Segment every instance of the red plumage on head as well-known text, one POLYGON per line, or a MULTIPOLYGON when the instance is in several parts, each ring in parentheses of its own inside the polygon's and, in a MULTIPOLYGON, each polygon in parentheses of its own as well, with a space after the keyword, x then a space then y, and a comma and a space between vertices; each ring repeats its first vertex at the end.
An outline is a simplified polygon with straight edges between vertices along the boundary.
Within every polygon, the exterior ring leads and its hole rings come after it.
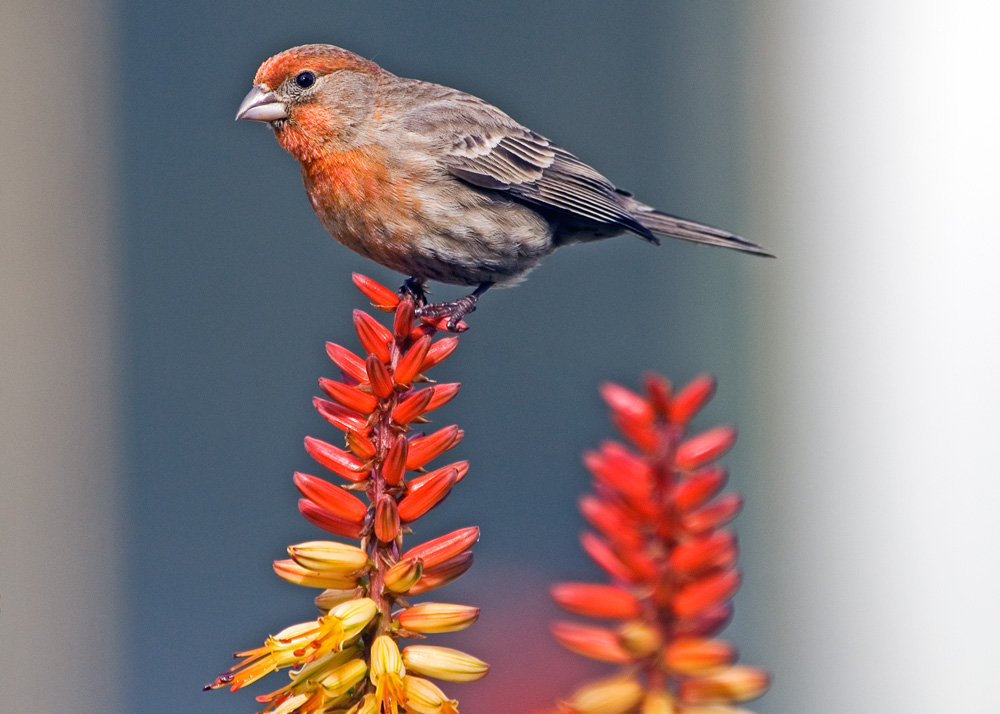
POLYGON ((268 89, 274 89, 290 76, 304 70, 312 70, 319 74, 325 74, 342 69, 354 69, 360 71, 373 72, 379 70, 378 66, 374 63, 346 50, 329 45, 311 44, 292 48, 270 58, 261 65, 256 74, 254 84, 264 84, 268 89))

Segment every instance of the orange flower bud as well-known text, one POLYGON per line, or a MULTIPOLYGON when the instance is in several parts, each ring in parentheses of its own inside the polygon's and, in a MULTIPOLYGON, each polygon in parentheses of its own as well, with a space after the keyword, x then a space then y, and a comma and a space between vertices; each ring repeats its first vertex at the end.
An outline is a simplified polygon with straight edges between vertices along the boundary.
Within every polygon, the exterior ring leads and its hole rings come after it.
POLYGON ((354 325, 362 346, 370 355, 374 355, 385 364, 389 364, 390 358, 389 344, 393 341, 392 333, 368 314, 360 310, 354 310, 354 325))
POLYGON ((670 382, 660 375, 653 373, 648 373, 644 378, 644 385, 651 403, 655 410, 660 416, 665 417, 668 415, 672 388, 670 382))
POLYGON ((458 344, 458 337, 445 337, 432 344, 419 370, 421 373, 425 372, 444 361, 455 349, 458 344))
POLYGON ((368 379, 363 360, 358 356, 349 350, 337 344, 328 341, 326 344, 327 353, 331 360, 347 375, 361 383, 367 383, 368 379))
POLYGON ((423 562, 418 558, 404 558, 391 567, 384 576, 384 587, 391 592, 405 594, 420 580, 424 569, 423 562))
POLYGON ((600 618, 631 619, 639 616, 641 609, 639 601, 628 591, 616 586, 586 583, 564 583, 553 586, 550 591, 553 598, 560 607, 576 614, 600 618))
POLYGON ((376 505, 374 524, 374 531, 378 539, 385 543, 395 540, 400 530, 400 520, 395 499, 387 494, 383 494, 379 499, 376 505))
POLYGON ((417 437, 411 440, 406 465, 406 470, 414 470, 420 468, 444 452, 452 448, 460 442, 465 433, 453 424, 427 436, 417 437))
POLYGON ((580 498, 579 505, 580 511, 589 524, 598 530, 608 539, 625 549, 638 550, 643 546, 643 537, 637 530, 637 522, 622 509, 607 500, 588 494, 580 498))
POLYGON ((739 572, 735 570, 731 570, 707 575, 682 587, 673 600, 673 611, 680 618, 691 617, 712 608, 733 597, 738 589, 741 580, 739 572))
POLYGON ((407 439, 402 435, 398 435, 390 447, 386 456, 385 461, 382 467, 382 476, 387 485, 394 486, 399 484, 403 477, 409 446, 407 439))
POLYGON ((337 535, 350 538, 359 538, 362 530, 362 523, 349 521, 334 514, 318 506, 311 500, 304 498, 298 501, 298 508, 306 520, 320 528, 337 535))
POLYGON ((373 458, 377 452, 374 444, 367 435, 360 431, 349 429, 345 433, 345 440, 350 450, 361 459, 366 460, 373 458))
POLYGON ((396 383, 407 387, 419 372, 427 356, 431 343, 431 336, 423 336, 399 360, 394 371, 393 376, 396 383))
POLYGON ((680 512, 687 512, 699 507, 705 503, 723 487, 727 479, 727 472, 722 466, 712 465, 696 472, 683 480, 675 487, 673 497, 675 505, 680 512))
POLYGON ((688 618, 679 619, 675 624, 674 633, 675 637, 704 637, 712 635, 718 632, 728 624, 732 616, 733 610, 732 604, 727 602, 688 618))
POLYGON ((426 412, 432 411, 447 403, 457 395, 461 386, 461 383, 448 383, 446 384, 437 384, 431 388, 433 395, 425 411, 426 412))
POLYGON ((405 425, 412 421, 419 416, 426 412, 434 394, 434 388, 428 388, 415 391, 404 399, 393 409, 392 418, 397 424, 405 425))
POLYGON ((378 401, 373 395, 361 391, 354 387, 337 381, 324 378, 319 378, 319 387, 335 402, 356 412, 367 415, 373 411, 378 401))
POLYGON ((698 534, 707 532, 720 527, 731 521, 738 513, 743 504, 742 497, 734 493, 729 493, 721 496, 707 506, 681 517, 681 526, 690 534, 698 534))
POLYGON ((710 535, 679 543, 670 554, 669 561, 671 568, 678 572, 690 575, 714 568, 721 568, 730 567, 735 563, 737 556, 737 549, 735 536, 727 531, 718 531, 710 535))
POLYGON ((307 453, 321 465, 340 476, 354 482, 359 482, 365 480, 370 472, 365 466, 363 462, 354 455, 328 443, 312 437, 305 437, 304 443, 307 453))
POLYGON ((596 564, 608 573, 615 580, 631 583, 637 581, 637 575, 625 564, 606 542, 591 532, 583 532, 580 537, 581 544, 584 550, 596 564))
POLYGON ((416 546, 405 552, 401 558, 421 558, 427 568, 435 566, 465 551, 478 541, 480 533, 480 528, 473 526, 456 530, 416 546))
POLYGON ((293 481, 302 495, 333 515, 353 523, 361 524, 367 512, 367 507, 360 499, 344 490, 322 479, 303 473, 294 473, 293 481))
POLYGON ((664 654, 664 662, 670 669, 688 676, 704 675, 732 663, 737 657, 736 649, 730 644, 722 640, 695 638, 683 638, 672 641, 668 646, 664 654))
POLYGON ((313 405, 323 418, 338 428, 344 431, 349 429, 362 430, 366 429, 366 419, 358 413, 334 403, 317 397, 313 399, 313 405))
POLYGON ((432 602, 419 604, 401 611, 398 615, 398 623, 407 630, 423 634, 433 634, 451 632, 463 630, 475 623, 480 613, 480 608, 470 606, 432 602))
POLYGON ((448 494, 456 482, 457 473, 452 469, 439 474, 429 481, 418 490, 409 492, 399 503, 398 507, 400 519, 406 523, 416 520, 442 501, 448 494))
POLYGON ((695 378, 685 386, 679 390, 671 402, 668 412, 669 419, 674 423, 685 424, 691 420, 694 416, 713 397, 716 387, 716 380, 710 375, 704 374, 695 378))
POLYGON ((394 384, 387 368, 379 356, 370 354, 366 360, 366 369, 371 385, 372 390, 375 396, 381 399, 385 399, 394 392, 394 384))
MULTIPOLYGON (((668 693, 662 690, 646 692, 640 712, 640 714, 676 714, 677 710, 674 704, 673 697, 668 693)), ((735 714, 731 712, 717 712, 714 714, 735 714)), ((686 710, 684 714, 689 714, 686 710)))
POLYGON ((600 394, 608 405, 613 413, 630 422, 637 422, 644 425, 651 425, 655 416, 652 405, 645 399, 639 395, 624 387, 607 381, 600 388, 600 394))
POLYGON ((414 305, 412 299, 407 299, 400 302, 396 308, 393 323, 393 333, 397 339, 405 339, 409 334, 413 326, 413 322, 415 317, 414 305))
POLYGON ((464 460, 442 467, 426 474, 411 479, 408 483, 408 491, 412 492, 416 491, 432 480, 439 474, 449 470, 456 470, 456 483, 460 482, 468 472, 469 468, 469 462, 464 460))
POLYGON ((375 307, 386 312, 394 310, 400 302, 399 297, 392 291, 379 283, 368 277, 358 273, 352 273, 352 280, 357 288, 372 302, 375 307))
POLYGON ((626 663, 632 661, 632 656, 621 647, 617 633, 604 628, 570 622, 561 621, 554 623, 551 627, 552 634, 560 644, 571 651, 594 660, 615 663, 626 663))
POLYGON ((687 440, 679 445, 675 458, 678 468, 682 470, 692 470, 709 463, 719 458, 731 449, 737 438, 736 430, 728 426, 719 426, 704 432, 687 440))
POLYGON ((722 705, 752 700, 762 695, 770 685, 770 677, 766 672, 754 667, 736 665, 721 672, 707 677, 684 681, 680 687, 680 698, 685 704, 704 705, 722 705))
POLYGON ((426 568, 420 580, 407 592, 411 595, 417 595, 443 586, 455 580, 466 572, 471 566, 473 562, 473 555, 472 551, 466 551, 432 567, 426 568))

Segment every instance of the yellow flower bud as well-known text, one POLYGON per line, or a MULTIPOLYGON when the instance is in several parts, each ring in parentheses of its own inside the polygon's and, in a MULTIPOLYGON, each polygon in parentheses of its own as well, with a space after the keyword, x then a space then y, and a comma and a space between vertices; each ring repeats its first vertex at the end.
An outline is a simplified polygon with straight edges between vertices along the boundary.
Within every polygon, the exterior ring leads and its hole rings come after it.
POLYGON ((468 654, 454 649, 427 645, 411 645, 403 650, 402 656, 404 665, 414 672, 446 681, 464 682, 478 680, 490 670, 488 664, 468 654))
POLYGON ((331 541, 312 541, 300 544, 288 546, 288 553, 296 563, 307 569, 326 574, 343 576, 358 575, 365 571, 369 564, 367 553, 359 547, 331 541))
POLYGON ((635 680, 619 676, 592 682, 578 689, 566 703, 571 709, 579 714, 622 714, 634 708, 642 700, 644 692, 642 686, 635 680))

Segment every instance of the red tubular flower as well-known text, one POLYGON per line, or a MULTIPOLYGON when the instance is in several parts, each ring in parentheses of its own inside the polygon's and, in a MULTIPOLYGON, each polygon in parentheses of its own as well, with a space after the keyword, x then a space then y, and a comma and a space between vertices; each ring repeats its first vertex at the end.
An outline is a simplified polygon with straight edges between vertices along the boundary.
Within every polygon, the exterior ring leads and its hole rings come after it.
POLYGON ((600 391, 611 410, 611 419, 635 449, 611 441, 584 455, 584 463, 595 479, 595 492, 580 499, 581 512, 597 533, 586 533, 580 538, 585 551, 610 577, 611 584, 564 583, 551 589, 556 603, 573 614, 625 621, 617 630, 561 621, 552 628, 556 639, 571 651, 593 659, 625 665, 626 669, 616 678, 586 685, 558 706, 561 714, 624 714, 628 712, 686 714, 709 711, 737 711, 733 705, 761 696, 770 683, 764 670, 735 664, 736 650, 728 643, 711 637, 726 625, 733 610, 730 601, 740 585, 735 534, 723 527, 737 514, 743 502, 737 494, 716 495, 726 482, 726 471, 714 462, 733 446, 737 432, 732 427, 717 427, 688 438, 688 423, 713 395, 715 380, 702 375, 674 394, 665 378, 652 376, 647 378, 645 396, 617 385, 605 384, 600 391))
POLYGON ((325 420, 344 432, 346 449, 317 438, 306 437, 305 449, 320 465, 349 482, 342 486, 309 474, 295 473, 294 483, 302 495, 298 509, 309 522, 334 535, 360 540, 358 546, 331 541, 313 541, 288 547, 292 559, 274 561, 274 572, 291 583, 325 589, 315 602, 325 612, 317 621, 296 624, 267 639, 264 646, 241 654, 243 660, 206 687, 238 689, 277 669, 291 666, 291 683, 257 700, 267 705, 261 714, 352 712, 356 714, 424 713, 438 698, 441 714, 457 711, 456 702, 444 698, 432 683, 406 676, 406 669, 453 682, 482 677, 488 666, 470 655, 440 647, 407 648, 402 655, 394 641, 426 632, 450 632, 470 626, 478 616, 478 608, 438 603, 411 605, 411 597, 443 586, 462 575, 473 563, 471 548, 478 539, 479 528, 464 528, 413 546, 401 555, 403 538, 423 514, 440 503, 468 471, 468 462, 460 461, 425 473, 423 467, 459 443, 464 432, 452 425, 427 435, 412 432, 412 424, 426 422, 423 415, 449 402, 458 392, 459 384, 441 384, 415 389, 414 384, 430 381, 422 375, 455 352, 457 337, 434 340, 439 325, 433 322, 416 322, 414 304, 365 276, 354 275, 355 285, 382 311, 394 313, 391 329, 360 309, 353 312, 353 325, 365 354, 328 342, 326 352, 341 373, 341 380, 322 378, 318 384, 328 399, 315 398, 314 406, 325 420), (351 492, 364 491, 367 504, 351 492), (407 702, 410 691, 415 698, 412 707, 407 702))

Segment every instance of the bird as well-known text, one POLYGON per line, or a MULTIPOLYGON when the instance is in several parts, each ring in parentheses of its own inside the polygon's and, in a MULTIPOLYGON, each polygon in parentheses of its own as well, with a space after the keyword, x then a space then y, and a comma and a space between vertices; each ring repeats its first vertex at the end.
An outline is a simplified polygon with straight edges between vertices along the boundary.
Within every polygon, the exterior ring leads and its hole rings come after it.
POLYGON ((264 61, 254 76, 253 86, 238 108, 236 119, 268 123, 281 147, 299 161, 307 196, 322 225, 337 241, 368 259, 408 276, 400 290, 414 297, 418 316, 447 319, 447 329, 456 331, 489 287, 516 285, 545 257, 562 246, 631 234, 658 245, 662 236, 771 257, 762 246, 735 234, 658 210, 640 201, 569 152, 482 99, 442 85, 400 77, 352 52, 329 44, 309 44, 290 48, 264 61), (452 302, 428 303, 427 281, 476 287, 472 293, 452 302))

